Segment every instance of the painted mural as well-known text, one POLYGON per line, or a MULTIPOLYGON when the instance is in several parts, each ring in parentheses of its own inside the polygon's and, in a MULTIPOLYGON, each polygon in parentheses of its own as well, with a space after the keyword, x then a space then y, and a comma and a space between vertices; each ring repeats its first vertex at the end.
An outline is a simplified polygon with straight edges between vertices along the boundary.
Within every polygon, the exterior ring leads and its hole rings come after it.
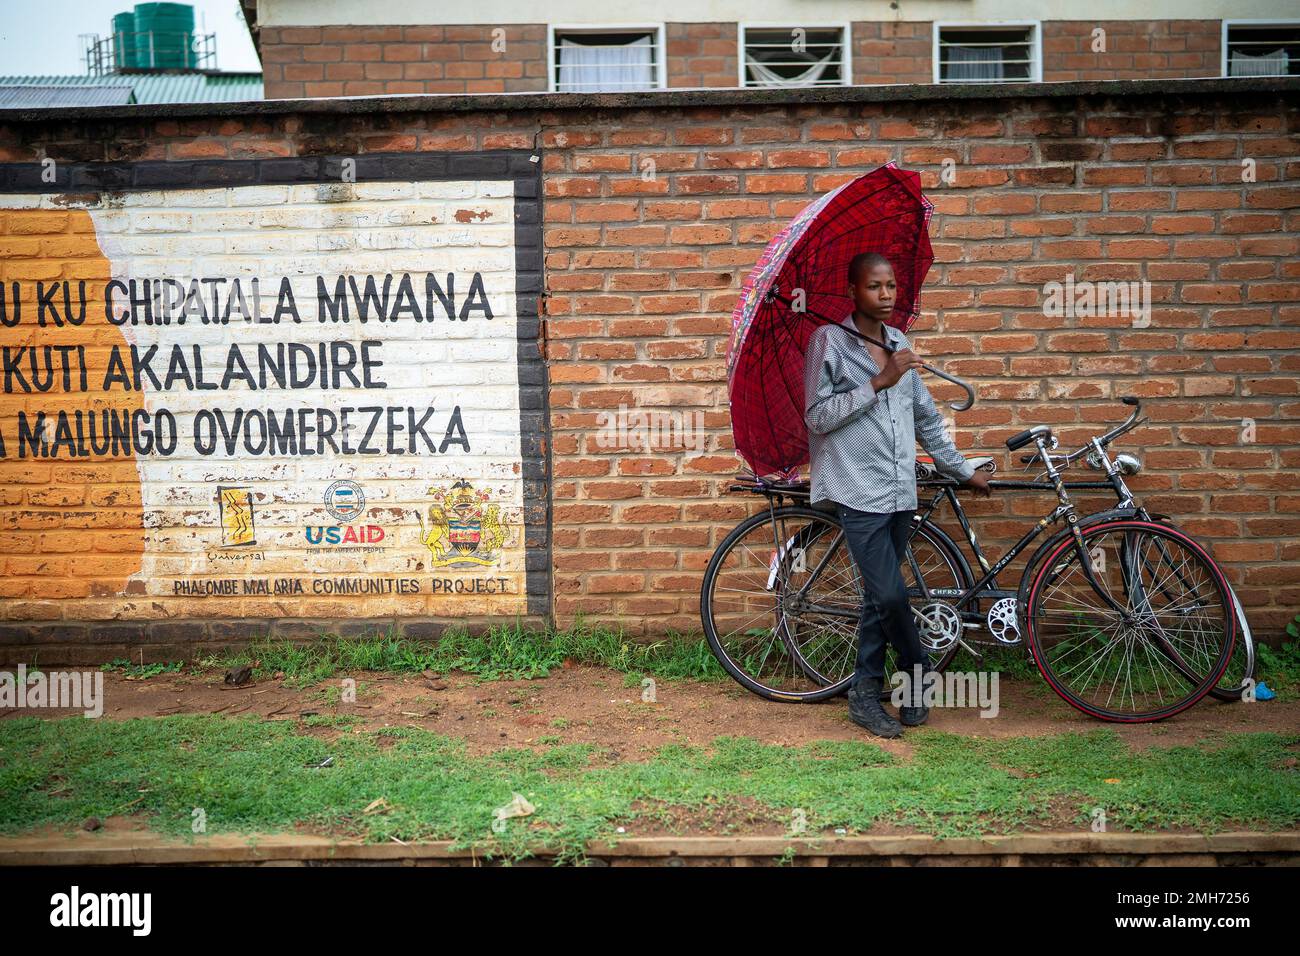
POLYGON ((0 195, 0 379, 0 509, 5 617, 105 619, 510 614, 526 611, 513 189, 510 181, 470 180, 270 185, 73 195, 0 195))

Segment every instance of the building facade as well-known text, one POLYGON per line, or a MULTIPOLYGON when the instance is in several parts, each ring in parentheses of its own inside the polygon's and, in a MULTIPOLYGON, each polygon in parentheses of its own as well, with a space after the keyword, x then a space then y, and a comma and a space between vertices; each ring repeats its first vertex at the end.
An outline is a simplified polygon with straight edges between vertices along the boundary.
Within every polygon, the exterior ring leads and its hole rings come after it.
POLYGON ((1266 0, 1230 5, 1212 0, 1158 0, 1139 6, 1115 0, 1092 3, 1086 20, 1077 5, 1016 0, 935 0, 869 5, 851 0, 711 0, 707 3, 670 0, 653 6, 653 19, 587 0, 550 0, 544 5, 488 0, 460 9, 413 0, 258 0, 244 5, 260 45, 269 99, 406 93, 609 92, 657 89, 1193 78, 1300 74, 1300 11, 1285 0, 1266 0))

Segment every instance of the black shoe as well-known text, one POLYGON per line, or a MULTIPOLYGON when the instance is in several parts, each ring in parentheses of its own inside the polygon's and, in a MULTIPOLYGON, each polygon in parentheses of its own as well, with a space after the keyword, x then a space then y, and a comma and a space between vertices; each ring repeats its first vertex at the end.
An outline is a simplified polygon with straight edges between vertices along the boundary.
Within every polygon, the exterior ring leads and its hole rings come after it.
POLYGON ((912 700, 917 702, 915 706, 904 705, 899 707, 899 721, 906 726, 916 726, 926 722, 929 714, 929 707, 920 703, 923 699, 925 675, 931 672, 931 668, 925 667, 922 673, 922 685, 912 689, 914 693, 912 700))
POLYGON ((864 679, 849 689, 848 695, 849 716, 854 723, 868 730, 874 735, 885 738, 896 738, 902 734, 902 725, 884 710, 880 702, 882 683, 880 679, 864 679))
POLYGON ((924 723, 928 720, 929 708, 925 706, 917 706, 915 707, 903 706, 899 708, 899 720, 903 726, 916 726, 924 723))

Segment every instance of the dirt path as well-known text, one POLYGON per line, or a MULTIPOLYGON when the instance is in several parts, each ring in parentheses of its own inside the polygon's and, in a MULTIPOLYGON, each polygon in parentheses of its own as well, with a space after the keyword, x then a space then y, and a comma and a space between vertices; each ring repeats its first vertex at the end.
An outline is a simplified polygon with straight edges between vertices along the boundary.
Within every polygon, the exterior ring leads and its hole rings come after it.
MULTIPOLYGON (((302 722, 307 715, 353 715, 363 730, 403 724, 465 739, 470 752, 481 754, 507 747, 591 743, 608 750, 609 760, 642 760, 667 743, 707 746, 717 736, 742 736, 773 744, 798 746, 818 740, 870 740, 903 757, 911 753, 905 736, 895 741, 873 738, 848 721, 843 698, 822 705, 787 705, 763 701, 731 683, 657 682, 655 703, 642 703, 641 688, 625 686, 623 673, 575 665, 534 681, 480 681, 458 673, 431 680, 419 674, 355 673, 357 702, 337 703, 343 674, 301 691, 269 678, 239 687, 225 687, 219 670, 199 675, 164 675, 143 680, 128 680, 118 673, 105 674, 105 717, 119 719, 198 713, 302 722)), ((1038 736, 1112 728, 1134 749, 1211 742, 1227 732, 1259 731, 1294 732, 1300 727, 1300 701, 1224 704, 1208 698, 1182 714, 1158 724, 1131 725, 1103 724, 1075 711, 1035 681, 1001 681, 998 716, 983 719, 975 709, 932 709, 928 726, 951 733, 985 737, 1038 736)), ((302 724, 303 731, 333 737, 339 729, 302 724)), ((36 712, 53 718, 72 712, 48 710, 36 712)), ((0 710, 0 720, 16 712, 0 710)))

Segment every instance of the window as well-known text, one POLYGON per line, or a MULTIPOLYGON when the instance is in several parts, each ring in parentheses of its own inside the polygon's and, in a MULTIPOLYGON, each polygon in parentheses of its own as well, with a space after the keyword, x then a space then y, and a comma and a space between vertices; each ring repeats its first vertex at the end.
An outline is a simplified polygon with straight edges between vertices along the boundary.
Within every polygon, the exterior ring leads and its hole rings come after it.
POLYGON ((1037 24, 935 24, 934 79, 936 83, 987 83, 1041 81, 1041 59, 1039 55, 1039 29, 1037 24))
POLYGON ((1233 77, 1300 75, 1300 21, 1273 23, 1262 23, 1255 21, 1223 21, 1223 75, 1233 77))
POLYGON ((750 27, 742 25, 740 29, 740 78, 742 87, 797 87, 846 85, 850 82, 845 39, 848 30, 844 25, 815 27, 750 27))
POLYGON ((550 82, 555 92, 618 92, 659 88, 664 86, 662 26, 630 27, 552 27, 550 32, 551 62, 550 82))

